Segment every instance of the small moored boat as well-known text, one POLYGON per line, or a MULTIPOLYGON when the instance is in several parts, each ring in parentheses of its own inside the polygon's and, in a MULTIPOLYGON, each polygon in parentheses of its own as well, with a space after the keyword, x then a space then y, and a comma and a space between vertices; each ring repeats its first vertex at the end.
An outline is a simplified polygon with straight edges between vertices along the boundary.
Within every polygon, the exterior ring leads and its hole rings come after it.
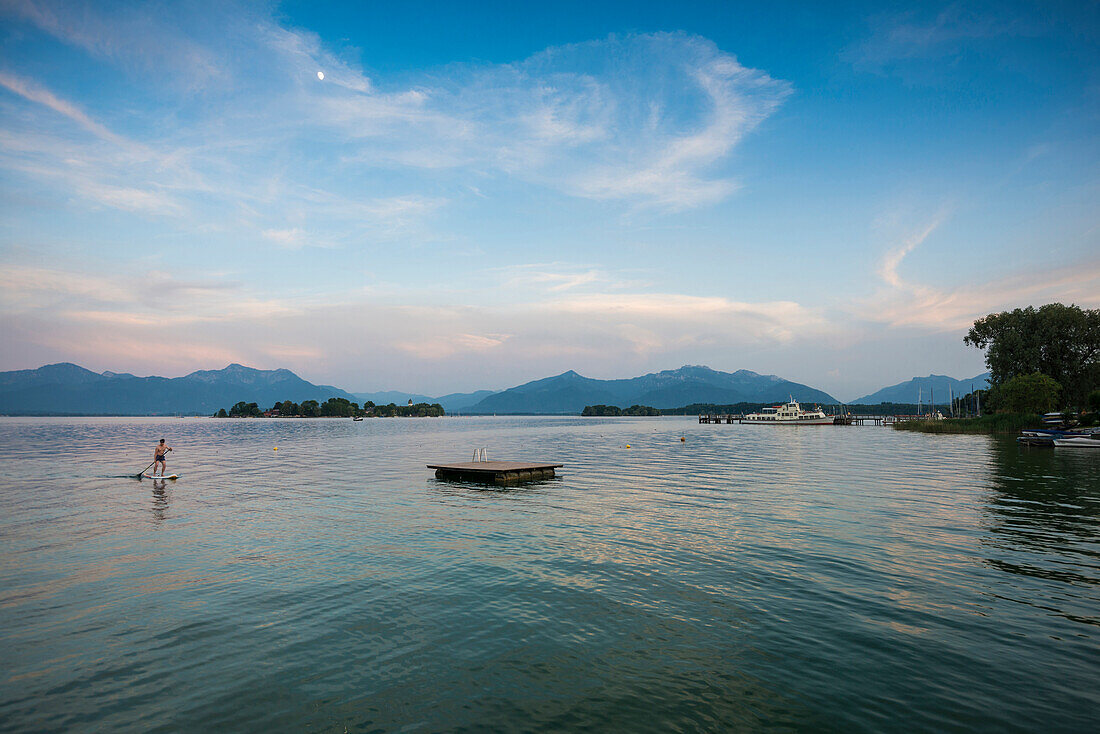
POLYGON ((1068 436, 1054 439, 1054 446, 1059 447, 1091 448, 1100 449, 1100 435, 1094 434, 1089 436, 1068 436))
POLYGON ((1026 433, 1016 439, 1020 445, 1053 447, 1054 443, 1054 436, 1048 435, 1031 435, 1026 433))

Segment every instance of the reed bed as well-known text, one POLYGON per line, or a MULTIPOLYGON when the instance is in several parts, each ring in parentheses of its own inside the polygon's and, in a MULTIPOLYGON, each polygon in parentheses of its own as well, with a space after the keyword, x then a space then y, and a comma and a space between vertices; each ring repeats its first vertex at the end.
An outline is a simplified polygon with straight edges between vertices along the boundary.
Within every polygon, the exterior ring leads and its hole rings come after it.
POLYGON ((1041 426, 1041 421, 1038 416, 1026 413, 1001 413, 972 418, 947 418, 940 420, 916 420, 894 423, 894 429, 929 433, 948 434, 1006 434, 1017 433, 1026 428, 1041 426))

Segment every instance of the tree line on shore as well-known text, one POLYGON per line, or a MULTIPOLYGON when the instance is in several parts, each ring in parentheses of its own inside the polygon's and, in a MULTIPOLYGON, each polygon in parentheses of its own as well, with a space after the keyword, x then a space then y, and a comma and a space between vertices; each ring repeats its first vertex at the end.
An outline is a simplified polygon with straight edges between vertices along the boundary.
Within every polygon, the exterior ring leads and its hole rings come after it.
POLYGON ((1100 424, 1100 309, 1083 309, 1054 302, 1037 308, 1032 306, 988 315, 977 320, 963 339, 964 343, 985 350, 985 361, 991 375, 989 390, 960 399, 966 410, 956 410, 960 405, 952 405, 952 415, 965 420, 911 422, 898 424, 895 428, 936 433, 1011 433, 1034 425, 1038 414, 1061 413, 1061 420, 1071 425, 1087 426, 1100 424), (972 412, 970 398, 980 399, 980 409, 972 412))
MULTIPOLYGON (((757 412, 766 407, 774 407, 778 403, 773 402, 741 402, 730 404, 696 403, 676 408, 660 409, 660 415, 740 415, 757 412)), ((874 404, 844 404, 819 406, 826 412, 874 415, 914 415, 921 411, 927 412, 930 408, 929 404, 883 402, 874 404)), ((803 407, 811 404, 802 402, 803 407)))
POLYGON ((635 404, 625 409, 612 405, 599 404, 586 406, 582 411, 581 415, 591 417, 642 416, 657 416, 661 415, 661 411, 654 407, 635 404))
POLYGON ((223 407, 213 416, 217 418, 280 417, 298 417, 302 418, 325 417, 440 417, 446 413, 440 404, 419 403, 410 405, 398 405, 394 403, 383 405, 377 405, 372 401, 366 401, 361 408, 358 403, 342 398, 333 397, 321 403, 315 400, 307 400, 297 403, 289 400, 278 402, 271 408, 265 411, 260 408, 257 403, 241 401, 232 406, 228 412, 223 407))
POLYGON ((988 396, 982 396, 986 407, 993 412, 1044 413, 1060 409, 1075 412, 1100 413, 1100 309, 1082 309, 1078 306, 1053 303, 1036 308, 1031 306, 985 316, 977 320, 963 339, 964 343, 985 350, 985 360, 991 374, 988 396))

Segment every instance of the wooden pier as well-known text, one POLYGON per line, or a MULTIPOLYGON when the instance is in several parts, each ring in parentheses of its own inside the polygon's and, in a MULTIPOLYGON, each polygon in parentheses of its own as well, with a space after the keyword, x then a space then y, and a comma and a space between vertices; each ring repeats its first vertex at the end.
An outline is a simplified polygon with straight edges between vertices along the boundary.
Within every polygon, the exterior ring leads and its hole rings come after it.
MULTIPOLYGON (((922 416, 902 415, 869 415, 850 414, 834 416, 834 425, 866 425, 889 426, 895 423, 911 420, 919 420, 922 416)), ((743 415, 733 414, 700 414, 697 421, 701 424, 736 424, 741 422, 743 415)))
POLYGON ((428 469, 434 469, 437 479, 467 481, 497 484, 507 484, 528 481, 554 478, 556 468, 561 468, 564 464, 496 461, 475 461, 462 463, 427 465, 428 469))
POLYGON ((854 423, 861 425, 871 424, 872 425, 891 426, 897 423, 913 420, 921 420, 922 416, 906 415, 853 415, 852 418, 854 423))
POLYGON ((699 424, 707 424, 711 423, 718 424, 737 424, 743 417, 743 415, 737 414, 699 414, 699 424))

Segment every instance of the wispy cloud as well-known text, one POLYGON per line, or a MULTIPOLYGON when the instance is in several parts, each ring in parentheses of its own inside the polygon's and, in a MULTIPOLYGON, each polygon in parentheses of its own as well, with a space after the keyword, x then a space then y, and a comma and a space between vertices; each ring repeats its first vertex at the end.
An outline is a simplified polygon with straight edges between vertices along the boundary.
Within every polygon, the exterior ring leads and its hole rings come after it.
POLYGON ((0 270, 0 300, 6 312, 24 311, 48 307, 76 299, 83 305, 96 304, 112 304, 129 305, 138 301, 133 289, 121 287, 122 281, 92 275, 45 268, 5 264, 0 270))
POLYGON ((905 284, 898 273, 898 268, 905 257, 929 238, 944 222, 948 216, 948 210, 945 206, 937 213, 923 226, 909 236, 899 245, 885 255, 879 267, 879 275, 887 284, 895 288, 904 288, 905 284))
POLYGON ((9 130, 8 143, 43 135, 52 140, 5 166, 25 173, 53 170, 55 178, 72 175, 70 192, 122 210, 230 222, 280 246, 348 242, 338 234, 360 223, 370 238, 423 233, 430 216, 455 199, 485 191, 485 178, 517 179, 571 196, 671 212, 717 203, 739 188, 727 161, 735 146, 789 95, 789 84, 747 67, 706 39, 679 33, 619 36, 551 49, 511 64, 457 64, 426 72, 399 85, 369 78, 360 67, 327 48, 315 33, 285 26, 259 9, 232 5, 193 13, 170 7, 165 17, 144 8, 15 0, 0 10, 86 52, 123 73, 137 64, 156 69, 157 88, 148 87, 145 78, 131 76, 131 93, 147 95, 152 102, 124 121, 96 114, 50 89, 48 83, 11 70, 0 73, 0 84, 26 100, 63 116, 104 142, 126 149, 126 160, 112 164, 113 151, 80 144, 31 121, 21 130, 9 130), (187 88, 188 95, 167 99, 162 87, 187 88), (449 171, 445 193, 433 171, 449 171), (379 184, 381 180, 402 180, 401 190, 379 184), (237 219, 243 206, 258 216, 237 219))
POLYGON ((184 213, 183 203, 169 190, 184 185, 194 190, 198 179, 173 152, 156 150, 140 142, 114 132, 75 104, 34 81, 0 70, 0 86, 36 105, 25 120, 10 124, 0 134, 0 168, 53 185, 64 198, 73 197, 123 211, 178 216, 184 213), (34 113, 43 108, 48 111, 44 120, 34 113), (92 137, 74 133, 79 131, 90 133, 92 137))
POLYGON ((794 339, 824 332, 831 328, 820 312, 792 301, 740 302, 721 297, 707 297, 672 293, 616 294, 597 293, 576 295, 550 300, 538 305, 537 310, 563 315, 576 322, 578 318, 618 329, 623 328, 645 335, 644 343, 635 347, 666 348, 674 344, 682 345, 687 340, 698 341, 730 339, 743 344, 758 342, 789 342, 794 339), (649 339, 659 333, 660 339, 649 339))
POLYGON ((1100 306, 1100 260, 1085 260, 1071 267, 1035 267, 997 278, 980 279, 980 274, 955 287, 937 286, 902 276, 899 270, 905 258, 941 228, 950 216, 950 209, 944 206, 882 257, 878 270, 883 285, 872 297, 852 302, 849 311, 867 321, 885 323, 893 327, 911 327, 929 331, 944 332, 965 330, 976 319, 989 313, 1035 303, 1055 301, 1074 302, 1087 307, 1100 306))
POLYGON ((561 262, 532 263, 493 269, 490 274, 505 288, 516 289, 531 293, 556 293, 578 289, 589 288, 614 291, 648 285, 644 282, 621 273, 610 273, 601 268, 590 265, 579 265, 561 262))
POLYGON ((488 353, 504 344, 512 335, 508 334, 448 333, 437 333, 416 339, 397 339, 392 346, 397 350, 408 354, 419 359, 435 361, 453 358, 457 355, 466 355, 488 353))
POLYGON ((857 67, 869 71, 882 71, 903 62, 934 57, 953 56, 961 53, 970 44, 1000 37, 1034 32, 1036 25, 1012 17, 1001 8, 996 14, 983 12, 959 3, 953 3, 939 10, 932 16, 913 11, 878 15, 870 21, 870 32, 868 36, 845 49, 841 56, 857 67))
POLYGON ((886 323, 895 327, 910 327, 939 332, 964 331, 978 318, 990 313, 1030 305, 1053 302, 1073 303, 1086 308, 1100 308, 1100 262, 1093 261, 1080 263, 1070 267, 1047 268, 1015 273, 1004 277, 947 288, 924 285, 911 285, 902 292, 893 292, 881 294, 865 304, 860 313, 868 320, 886 323))
POLYGON ((298 312, 303 306, 286 299, 261 298, 234 281, 215 279, 206 280, 181 278, 162 271, 109 274, 10 264, 5 264, 0 270, 0 303, 7 314, 38 314, 48 318, 132 326, 150 325, 158 323, 212 323, 283 316, 298 312))
POLYGON ((158 364, 197 368, 209 365, 203 355, 230 353, 256 364, 271 364, 274 359, 293 368, 309 367, 319 354, 337 354, 363 368, 397 376, 448 359, 448 370, 485 370, 486 360, 537 376, 576 357, 596 362, 623 357, 676 360, 685 349, 720 354, 822 338, 834 329, 820 312, 793 302, 745 303, 722 298, 668 293, 635 293, 607 294, 544 290, 525 301, 493 306, 423 306, 413 298, 377 297, 369 293, 336 293, 325 299, 295 297, 263 298, 239 283, 217 279, 190 279, 159 272, 101 275, 13 265, 0 271, 6 331, 17 330, 41 348, 90 355, 97 343, 112 342, 110 356, 129 369, 156 369, 158 364), (169 327, 184 340, 203 333, 205 346, 184 366, 178 354, 163 363, 137 348, 169 327), (136 350, 122 358, 117 345, 132 344, 136 350))
POLYGON ((519 64, 469 69, 448 92, 459 115, 480 132, 467 156, 523 178, 548 185, 574 196, 676 210, 716 203, 734 191, 738 184, 721 165, 738 142, 772 112, 790 92, 789 85, 757 70, 748 68, 704 38, 674 33, 666 34, 614 36, 603 40, 549 49, 519 64))
POLYGON ((266 229, 261 232, 263 237, 285 247, 301 247, 305 242, 306 234, 304 230, 295 227, 287 229, 266 229))
POLYGON ((228 11, 243 11, 243 7, 233 2, 150 6, 123 4, 95 4, 82 0, 56 0, 52 2, 37 0, 3 0, 0 4, 0 12, 30 23, 61 41, 84 50, 96 57, 120 63, 144 73, 155 69, 160 83, 192 88, 203 85, 227 68, 211 49, 188 34, 195 31, 194 23, 215 28, 225 28, 228 11))
POLYGON ((32 102, 42 105, 55 112, 69 118, 81 127, 95 135, 105 140, 116 143, 123 143, 124 139, 89 117, 86 113, 70 102, 60 98, 50 91, 32 81, 0 70, 0 85, 32 102))

